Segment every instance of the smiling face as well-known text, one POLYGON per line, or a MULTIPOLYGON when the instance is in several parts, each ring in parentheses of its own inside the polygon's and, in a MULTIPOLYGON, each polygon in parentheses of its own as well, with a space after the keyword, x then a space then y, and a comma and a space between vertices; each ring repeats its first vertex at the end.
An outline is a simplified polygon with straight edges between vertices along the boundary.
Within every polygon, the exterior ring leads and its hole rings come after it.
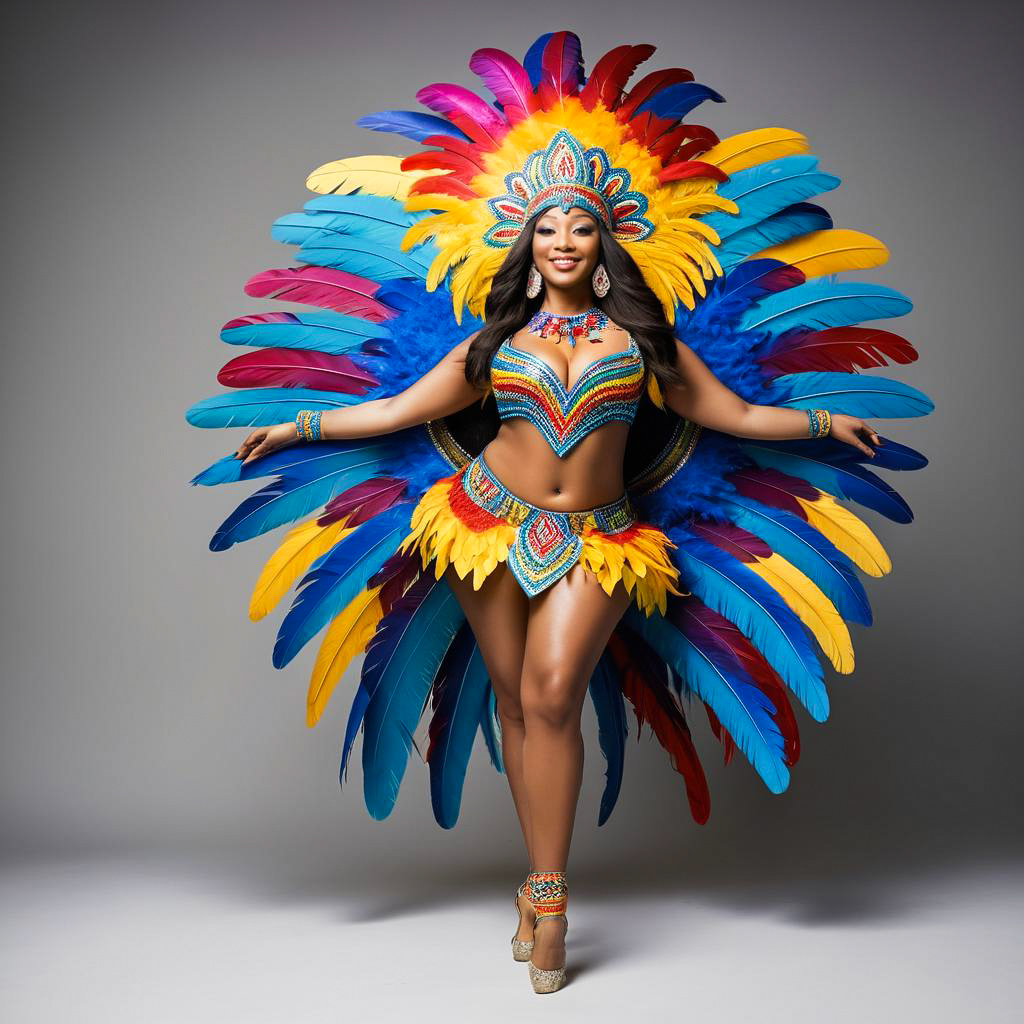
POLYGON ((593 215, 579 207, 571 207, 567 214, 558 207, 552 207, 540 214, 535 223, 532 244, 532 253, 535 265, 546 283, 554 288, 569 290, 579 288, 583 282, 589 282, 600 258, 600 236, 596 220, 593 215))

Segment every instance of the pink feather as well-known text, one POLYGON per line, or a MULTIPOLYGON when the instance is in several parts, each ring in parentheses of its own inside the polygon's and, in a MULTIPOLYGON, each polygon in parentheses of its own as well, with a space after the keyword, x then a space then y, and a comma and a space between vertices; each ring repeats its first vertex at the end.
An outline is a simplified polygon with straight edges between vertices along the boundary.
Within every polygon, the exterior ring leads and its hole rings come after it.
POLYGON ((469 63, 470 69, 482 79, 484 83, 502 105, 504 114, 511 126, 526 118, 535 108, 536 103, 531 82, 522 64, 505 51, 493 48, 482 48, 474 52, 469 63))
POLYGON ((496 148, 507 133, 509 125, 501 115, 472 91, 460 85, 445 83, 436 83, 422 88, 416 94, 417 100, 429 109, 446 117, 481 144, 496 148))
POLYGON ((270 269, 251 278, 245 284, 245 293, 251 297, 274 298, 336 311, 379 323, 392 319, 397 314, 389 307, 372 298, 380 288, 379 283, 331 268, 306 266, 295 268, 270 269))
POLYGON ((217 381, 225 386, 238 388, 259 387, 286 387, 309 388, 363 396, 380 382, 345 355, 334 355, 312 350, 304 350, 276 347, 243 353, 227 362, 217 374, 217 381))

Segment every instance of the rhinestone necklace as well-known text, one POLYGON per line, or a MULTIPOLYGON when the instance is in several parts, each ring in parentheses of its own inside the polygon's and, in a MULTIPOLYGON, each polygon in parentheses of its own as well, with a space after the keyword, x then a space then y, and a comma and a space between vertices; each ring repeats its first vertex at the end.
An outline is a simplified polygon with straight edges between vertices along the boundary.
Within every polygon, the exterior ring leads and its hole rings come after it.
POLYGON ((570 347, 574 347, 579 338, 588 339, 595 333, 608 326, 609 320, 607 315, 597 307, 593 307, 589 310, 575 315, 561 315, 539 310, 527 324, 526 330, 543 338, 555 338, 555 344, 559 344, 563 336, 568 339, 570 347))

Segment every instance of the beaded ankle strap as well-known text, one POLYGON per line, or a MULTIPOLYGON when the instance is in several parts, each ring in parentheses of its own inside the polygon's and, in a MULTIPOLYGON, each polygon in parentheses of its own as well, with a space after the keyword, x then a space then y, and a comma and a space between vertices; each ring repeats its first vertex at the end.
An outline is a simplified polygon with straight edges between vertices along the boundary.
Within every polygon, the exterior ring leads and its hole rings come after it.
POLYGON ((567 907, 568 889, 566 871, 549 871, 547 872, 533 872, 529 874, 525 883, 525 894, 534 908, 538 922, 543 917, 564 915, 567 907))

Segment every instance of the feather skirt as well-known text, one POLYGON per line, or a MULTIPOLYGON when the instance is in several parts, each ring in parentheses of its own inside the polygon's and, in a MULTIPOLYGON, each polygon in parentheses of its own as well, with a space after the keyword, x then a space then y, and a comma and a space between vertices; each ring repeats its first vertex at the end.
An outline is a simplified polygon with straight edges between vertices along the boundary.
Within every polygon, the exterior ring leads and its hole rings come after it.
POLYGON ((578 564, 595 577, 609 596, 620 581, 645 615, 666 611, 668 593, 685 597, 686 592, 676 588, 680 576, 667 551, 676 546, 658 527, 637 520, 626 495, 611 504, 584 511, 559 512, 534 506, 513 494, 497 480, 479 456, 454 474, 436 481, 422 497, 411 516, 410 531, 402 543, 402 552, 417 548, 425 571, 433 562, 435 579, 440 579, 450 564, 461 580, 472 574, 473 589, 477 591, 499 563, 505 563, 529 597, 537 596, 578 564))

